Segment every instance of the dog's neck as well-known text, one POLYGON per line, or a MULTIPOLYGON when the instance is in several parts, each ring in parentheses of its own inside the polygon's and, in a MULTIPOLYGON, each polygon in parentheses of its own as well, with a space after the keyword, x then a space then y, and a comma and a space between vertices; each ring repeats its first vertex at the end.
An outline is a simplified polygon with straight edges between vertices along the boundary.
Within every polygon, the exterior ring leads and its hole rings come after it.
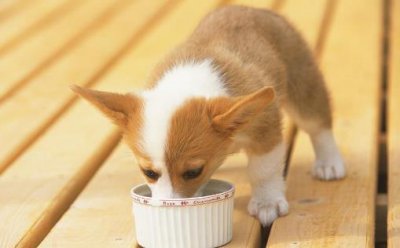
POLYGON ((146 95, 167 95, 184 101, 186 99, 192 97, 204 97, 208 98, 226 95, 221 75, 214 66, 211 59, 207 59, 200 61, 193 61, 185 62, 172 66, 169 70, 165 71, 154 87, 146 91, 146 95))

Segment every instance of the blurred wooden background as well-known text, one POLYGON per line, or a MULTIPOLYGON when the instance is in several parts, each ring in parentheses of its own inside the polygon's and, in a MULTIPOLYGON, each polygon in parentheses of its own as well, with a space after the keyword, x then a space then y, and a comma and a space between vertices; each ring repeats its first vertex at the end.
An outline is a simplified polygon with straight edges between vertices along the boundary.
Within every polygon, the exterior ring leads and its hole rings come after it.
POLYGON ((226 247, 392 247, 400 247, 400 0, 234 0, 206 1, 88 0, 1 0, 0 8, 0 247, 136 247, 129 192, 132 186, 143 181, 129 151, 120 141, 120 135, 109 122, 86 103, 78 99, 67 87, 72 84, 119 92, 131 91, 141 87, 153 65, 167 52, 187 37, 202 17, 211 10, 226 4, 239 4, 272 9, 287 17, 301 32, 314 50, 331 92, 335 110, 334 130, 345 158, 348 174, 346 179, 334 182, 321 182, 311 178, 310 171, 314 156, 308 138, 286 119, 285 136, 289 146, 287 164, 287 193, 291 206, 291 214, 277 220, 269 230, 261 229, 257 221, 247 214, 246 208, 250 193, 246 172, 246 161, 242 155, 233 156, 214 176, 236 183, 234 239, 226 247))

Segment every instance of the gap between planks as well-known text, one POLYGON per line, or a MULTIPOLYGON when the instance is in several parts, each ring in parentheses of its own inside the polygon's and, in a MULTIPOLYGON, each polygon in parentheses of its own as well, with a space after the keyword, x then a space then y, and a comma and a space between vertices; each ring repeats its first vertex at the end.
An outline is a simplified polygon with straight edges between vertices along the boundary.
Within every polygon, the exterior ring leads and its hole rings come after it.
MULTIPOLYGON (((380 30, 380 17, 379 7, 360 3, 340 2, 340 10, 335 16, 335 22, 330 29, 331 38, 326 43, 323 57, 324 73, 330 83, 333 78, 336 84, 329 87, 337 90, 331 92, 337 96, 336 101, 338 107, 336 110, 342 118, 336 118, 339 125, 338 140, 345 155, 346 161, 351 161, 347 179, 337 182, 319 182, 311 178, 308 167, 311 162, 311 147, 304 141, 307 137, 303 134, 297 137, 293 155, 294 157, 290 167, 288 187, 289 198, 302 197, 315 195, 315 199, 304 205, 292 199, 292 212, 289 216, 279 219, 274 223, 272 236, 273 240, 269 247, 285 247, 285 245, 327 247, 338 245, 355 247, 372 246, 373 242, 374 205, 376 170, 376 134, 377 108, 376 87, 375 83, 379 81, 379 69, 373 58, 379 57, 378 48, 379 43, 376 39, 380 30), (335 217, 334 212, 321 212, 322 208, 335 210, 336 203, 340 198, 343 205, 346 201, 338 192, 347 186, 353 190, 358 187, 358 191, 350 197, 348 207, 367 206, 365 211, 361 211, 359 215, 351 215, 363 209, 355 209, 352 213, 340 212, 350 218, 354 217, 354 228, 350 221, 338 223, 334 220, 343 220, 343 216, 335 217), (351 111, 343 102, 348 101, 351 91, 346 91, 343 82, 349 81, 345 76, 353 75, 355 82, 366 82, 364 90, 369 90, 355 95, 354 99, 359 99, 365 108, 371 107, 372 111, 363 114, 351 111), (341 65, 333 63, 338 59, 334 56, 344 55, 346 46, 337 38, 347 34, 351 38, 348 32, 353 29, 347 29, 340 28, 348 25, 357 28, 361 33, 357 37, 365 35, 366 40, 362 47, 349 38, 345 40, 351 43, 346 47, 357 46, 343 57, 341 65), (356 20, 365 20, 365 13, 358 10, 356 4, 372 11, 372 18, 376 18, 374 25, 367 26, 359 28, 359 22, 343 25, 350 22, 343 19, 359 15, 356 20), (367 44, 373 47, 369 56, 377 56, 372 58, 368 57, 364 59, 360 65, 362 73, 357 71, 349 72, 352 67, 347 63, 357 61, 348 55, 354 53, 355 58, 360 55, 367 44), (366 128, 370 128, 366 135, 357 136, 365 123, 371 123, 366 128), (345 142, 353 136, 360 138, 357 145, 353 141, 353 147, 345 144, 352 142, 345 142), (352 135, 346 135, 343 131, 351 125, 356 125, 352 135), (368 165, 367 169, 355 171, 354 167, 364 165, 368 165), (352 197, 356 202, 358 194, 360 203, 351 206, 352 197), (346 118, 353 113, 352 122, 347 123, 346 118), (340 73, 333 70, 332 65, 344 71, 340 73), (324 201, 332 201, 329 206, 323 207, 324 201), (369 96, 374 99, 366 99, 363 94, 369 96), (354 116, 360 116, 358 123, 354 116), (366 194, 365 198, 360 198, 362 194, 366 194), (360 126, 360 119, 365 121, 360 126), (361 150, 354 149, 355 145, 361 150), (358 11, 352 14, 351 10, 358 11), (325 65, 329 62, 330 68, 325 65), (328 218, 325 223, 324 216, 328 218), (361 156, 360 151, 365 151, 361 156), (367 141, 362 141, 363 137, 367 141), (315 223, 310 223, 313 219, 315 223), (358 230, 360 235, 356 235, 358 230)), ((351 88, 351 84, 346 85, 351 88)))
POLYGON ((102 143, 95 153, 92 154, 88 160, 86 160, 82 167, 69 181, 66 185, 38 219, 31 227, 17 244, 16 247, 37 247, 57 221, 61 218, 65 211, 67 211, 69 207, 97 171, 102 164, 112 152, 120 140, 121 136, 119 131, 115 131, 107 137, 106 142, 102 143))
POLYGON ((5 0, 3 6, 1 6, 0 13, 0 25, 3 20, 8 18, 10 16, 17 14, 18 12, 19 11, 26 7, 35 2, 35 0, 28 1, 20 0, 9 0, 7 4, 5 0))
POLYGON ((0 56, 4 56, 8 52, 22 42, 23 40, 37 32, 46 26, 54 20, 54 19, 63 17, 66 14, 73 9, 79 6, 80 1, 70 1, 66 0, 64 3, 54 9, 48 14, 44 16, 37 21, 33 23, 24 30, 18 33, 13 37, 2 45, 0 48, 0 56))
POLYGON ((378 151, 378 162, 377 185, 377 197, 375 211, 375 247, 387 247, 387 212, 388 208, 387 199, 387 176, 388 178, 387 169, 387 115, 387 106, 388 92, 387 88, 388 82, 388 69, 387 71, 388 63, 389 36, 390 24, 390 4, 389 0, 384 0, 382 3, 382 21, 383 31, 381 37, 381 70, 380 93, 379 129, 379 141, 377 149, 378 151))
POLYGON ((73 38, 68 39, 66 43, 53 53, 42 61, 38 63, 36 67, 35 67, 25 75, 25 76, 13 83, 13 85, 2 94, 0 94, 0 106, 5 101, 10 98, 15 94, 23 87, 30 82, 42 72, 50 65, 59 58, 70 50, 77 45, 89 35, 100 27, 110 19, 116 15, 122 8, 126 6, 129 1, 120 0, 115 4, 109 8, 108 8, 99 15, 94 18, 90 23, 82 28, 82 30, 72 37, 73 38))
POLYGON ((388 140, 388 219, 387 217, 388 224, 387 228, 388 236, 388 248, 395 248, 400 247, 400 183, 399 179, 400 173, 400 100, 400 45, 400 0, 390 0, 390 20, 388 56, 388 124, 387 136, 388 140))

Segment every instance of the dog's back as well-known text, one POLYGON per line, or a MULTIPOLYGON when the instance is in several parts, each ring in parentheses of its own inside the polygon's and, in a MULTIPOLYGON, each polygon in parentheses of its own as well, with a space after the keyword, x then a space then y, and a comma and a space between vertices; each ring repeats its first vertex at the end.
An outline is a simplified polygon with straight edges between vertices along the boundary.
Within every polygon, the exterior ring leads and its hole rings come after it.
POLYGON ((193 61, 198 61, 211 58, 225 77, 225 85, 229 93, 234 96, 248 94, 264 86, 273 86, 277 92, 280 102, 289 112, 293 112, 294 105, 301 114, 318 118, 324 117, 319 121, 327 123, 331 121, 329 114, 324 114, 327 105, 330 110, 327 93, 322 76, 306 43, 299 33, 282 17, 270 11, 242 6, 228 6, 216 10, 207 15, 200 23, 188 40, 172 52, 157 68, 150 81, 151 86, 155 84, 164 72, 180 62, 193 61))

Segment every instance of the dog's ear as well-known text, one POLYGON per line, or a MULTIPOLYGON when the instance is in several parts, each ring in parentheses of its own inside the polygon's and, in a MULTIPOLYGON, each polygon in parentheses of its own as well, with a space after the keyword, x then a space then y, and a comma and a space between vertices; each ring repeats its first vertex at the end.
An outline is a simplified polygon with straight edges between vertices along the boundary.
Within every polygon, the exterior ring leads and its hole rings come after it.
POLYGON ((139 98, 133 95, 129 94, 122 94, 93 90, 73 85, 72 84, 71 89, 76 93, 91 103, 96 107, 109 118, 118 125, 123 128, 127 126, 129 119, 137 110, 139 108, 140 102, 139 98))
POLYGON ((272 87, 265 87, 255 92, 244 96, 235 98, 227 104, 225 101, 222 107, 222 111, 217 111, 221 113, 212 118, 212 125, 219 131, 231 133, 242 128, 243 127, 260 113, 274 100, 275 96, 274 91, 272 87))

